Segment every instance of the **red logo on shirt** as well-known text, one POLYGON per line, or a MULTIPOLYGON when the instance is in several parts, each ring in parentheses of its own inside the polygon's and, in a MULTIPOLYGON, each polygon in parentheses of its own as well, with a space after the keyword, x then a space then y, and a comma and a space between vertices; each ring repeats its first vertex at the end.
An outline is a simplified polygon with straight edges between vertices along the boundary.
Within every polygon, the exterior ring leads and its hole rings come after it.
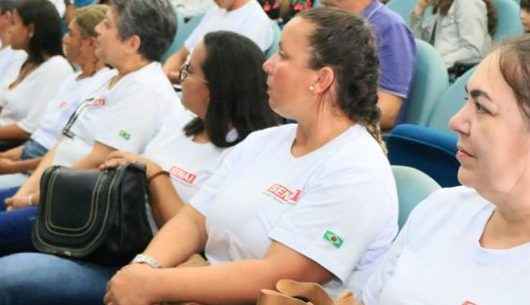
POLYGON ((63 101, 59 103, 59 108, 63 108, 67 106, 68 104, 68 102, 64 101, 63 101))
POLYGON ((89 105, 96 107, 101 107, 106 105, 106 101, 105 99, 100 97, 101 98, 96 98, 89 102, 89 105))
POLYGON ((274 198, 283 203, 294 204, 296 204, 300 199, 302 191, 300 190, 295 190, 293 191, 279 184, 274 184, 266 190, 266 194, 270 195, 274 198))
POLYGON ((478 305, 474 303, 469 301, 464 302, 462 305, 478 305))
POLYGON ((173 177, 187 184, 193 185, 197 177, 196 175, 176 166, 173 166, 169 171, 172 177, 173 177))

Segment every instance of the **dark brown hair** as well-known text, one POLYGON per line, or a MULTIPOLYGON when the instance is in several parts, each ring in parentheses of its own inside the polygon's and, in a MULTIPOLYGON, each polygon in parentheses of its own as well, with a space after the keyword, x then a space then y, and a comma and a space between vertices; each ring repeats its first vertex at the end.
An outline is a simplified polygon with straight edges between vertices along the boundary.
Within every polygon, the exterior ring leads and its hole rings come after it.
POLYGON ((219 31, 206 34, 203 39, 206 50, 206 58, 202 64, 201 68, 205 76, 210 94, 210 100, 204 120, 197 117, 184 127, 184 132, 188 137, 206 131, 211 143, 218 147, 230 147, 245 139, 247 135, 254 131, 277 125, 277 118, 270 108, 266 88, 266 75, 262 68, 265 58, 264 54, 256 44, 248 38, 237 33, 225 31, 219 31), (227 139, 227 134, 233 129, 237 130, 237 137, 233 139, 227 139))
POLYGON ((377 94, 378 86, 378 70, 379 64, 374 37, 368 25, 362 18, 348 12, 329 7, 319 7, 308 11, 302 12, 297 16, 311 22, 315 27, 309 38, 311 49, 310 68, 315 70, 327 66, 334 70, 336 78, 336 100, 341 110, 351 119, 365 126, 372 135, 378 142, 382 143, 381 135, 379 127, 380 112, 377 104, 378 98, 377 94))

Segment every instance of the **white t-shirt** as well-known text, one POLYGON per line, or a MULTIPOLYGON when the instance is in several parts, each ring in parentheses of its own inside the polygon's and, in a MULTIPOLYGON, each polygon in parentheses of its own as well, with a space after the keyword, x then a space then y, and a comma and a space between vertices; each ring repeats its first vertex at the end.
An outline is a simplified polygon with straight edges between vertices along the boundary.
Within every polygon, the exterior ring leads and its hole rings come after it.
POLYGON ((365 305, 524 305, 530 304, 530 243, 505 250, 494 250, 482 248, 479 242, 485 226, 494 209, 494 205, 482 198, 475 190, 465 187, 438 190, 421 203, 412 213, 393 246, 386 256, 381 265, 371 278, 364 292, 363 299, 365 305))
POLYGON ((228 31, 233 31, 249 38, 257 44, 262 51, 266 51, 272 45, 273 37, 272 22, 265 13, 262 8, 256 0, 251 0, 243 6, 235 10, 229 11, 222 9, 216 5, 209 9, 199 24, 185 42, 186 49, 191 52, 194 48, 205 35, 210 32, 223 30, 228 31))
MULTIPOLYGON (((136 153, 142 153, 150 140, 158 133, 167 114, 174 113, 188 117, 170 83, 158 62, 153 62, 137 71, 127 74, 110 89, 106 85, 81 104, 74 115, 78 114, 70 130, 70 136, 64 136, 57 146, 55 155, 54 164, 69 166, 85 156, 90 152, 94 144, 98 142, 116 149, 136 153)), ((176 121, 183 120, 183 117, 175 117, 176 121)))
POLYGON ((252 133, 226 156, 221 166, 192 199, 191 204, 206 216, 208 236, 205 252, 210 262, 215 263, 245 259, 259 259, 264 257, 273 240, 285 245, 318 263, 332 273, 336 277, 324 286, 330 294, 335 295, 346 289, 360 291, 380 258, 390 246, 397 232, 397 199, 395 183, 389 163, 381 148, 363 127, 358 125, 352 127, 319 149, 301 157, 293 157, 290 151, 296 134, 296 125, 291 124, 252 133))
POLYGON ((191 198, 218 166, 225 150, 217 147, 210 143, 197 143, 192 141, 192 137, 187 137, 183 131, 183 125, 167 119, 162 129, 152 141, 148 145, 143 156, 155 162, 170 173, 173 186, 184 202, 189 202, 191 198))
POLYGON ((33 71, 21 82, 13 90, 7 87, 16 79, 18 72, 7 82, 0 89, 0 105, 2 109, 0 113, 0 126, 4 126, 15 123, 22 129, 31 134, 36 128, 46 108, 49 101, 57 94, 60 87, 65 80, 74 73, 71 66, 65 58, 61 56, 53 56, 43 63, 33 71))
POLYGON ((67 78, 59 90, 57 95, 50 101, 38 127, 32 135, 31 138, 43 146, 48 149, 52 148, 60 137, 64 126, 72 114, 87 97, 93 94, 107 84, 112 77, 117 74, 116 70, 112 70, 105 67, 96 72, 93 76, 80 79, 77 78, 81 73, 76 73, 67 78))
POLYGON ((176 13, 185 17, 190 17, 200 15, 205 13, 208 9, 214 5, 214 2, 211 0, 170 0, 171 4, 174 6, 176 13))
MULTIPOLYGON (((176 191, 184 202, 189 202, 190 200, 219 165, 222 159, 231 148, 222 149, 215 146, 211 143, 199 143, 193 142, 192 137, 187 137, 183 131, 183 122, 178 122, 168 116, 161 130, 151 142, 147 146, 143 156, 153 161, 170 173, 171 181, 176 191)), ((147 212, 153 232, 159 230, 151 214, 150 205, 147 205, 147 212)))
POLYGON ((6 82, 10 82, 17 77, 18 72, 26 59, 27 55, 25 51, 12 49, 9 45, 5 48, 0 50, 0 88, 10 84, 5 84, 6 82))

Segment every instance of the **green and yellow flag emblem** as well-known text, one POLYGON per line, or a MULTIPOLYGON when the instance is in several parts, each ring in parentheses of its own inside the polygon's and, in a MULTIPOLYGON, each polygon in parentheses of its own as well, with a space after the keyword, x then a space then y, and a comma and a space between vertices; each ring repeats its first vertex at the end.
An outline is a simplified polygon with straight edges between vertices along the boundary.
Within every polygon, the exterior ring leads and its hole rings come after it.
POLYGON ((327 230, 324 234, 323 238, 328 241, 334 246, 337 248, 340 248, 344 242, 342 238, 335 233, 329 230, 327 230))
POLYGON ((130 133, 129 133, 125 130, 120 130, 119 132, 119 136, 126 140, 129 140, 131 136, 130 133))

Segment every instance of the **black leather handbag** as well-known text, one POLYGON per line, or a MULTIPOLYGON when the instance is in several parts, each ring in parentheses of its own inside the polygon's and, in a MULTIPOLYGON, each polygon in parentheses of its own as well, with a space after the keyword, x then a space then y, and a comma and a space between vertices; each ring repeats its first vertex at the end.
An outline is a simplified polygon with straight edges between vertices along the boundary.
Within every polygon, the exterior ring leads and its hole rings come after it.
POLYGON ((92 170, 76 170, 59 166, 54 166, 46 170, 42 176, 40 184, 40 204, 38 217, 34 225, 32 237, 34 246, 42 252, 87 260, 95 263, 112 266, 120 266, 126 264, 137 254, 142 252, 153 237, 146 214, 146 205, 148 192, 144 166, 130 164, 102 171, 92 170))

